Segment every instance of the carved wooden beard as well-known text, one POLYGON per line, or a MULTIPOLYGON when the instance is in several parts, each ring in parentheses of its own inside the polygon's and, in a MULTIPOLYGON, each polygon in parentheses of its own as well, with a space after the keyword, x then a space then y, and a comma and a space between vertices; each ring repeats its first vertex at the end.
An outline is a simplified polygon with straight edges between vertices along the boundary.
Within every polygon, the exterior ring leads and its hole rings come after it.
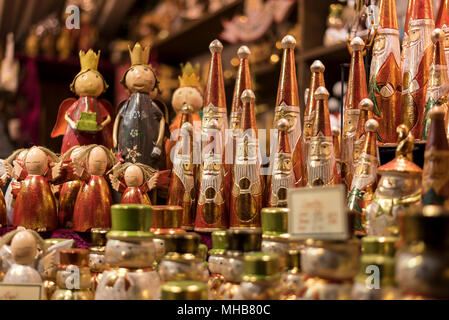
POLYGON ((191 160, 190 155, 186 155, 178 154, 176 151, 175 156, 175 158, 173 164, 173 170, 177 177, 179 178, 183 185, 186 193, 190 193, 194 186, 194 181, 193 172, 185 169, 183 164, 191 164, 191 160))
POLYGON ((400 66, 401 60, 401 54, 399 40, 399 34, 397 30, 393 29, 380 29, 379 32, 380 33, 378 37, 384 37, 384 45, 382 49, 373 49, 373 55, 371 63, 370 72, 371 76, 376 75, 389 57, 392 52, 396 62, 398 66, 400 66))
POLYGON ((351 189, 356 188, 361 190, 376 180, 377 158, 371 155, 370 155, 364 153, 360 155, 352 182, 351 189))

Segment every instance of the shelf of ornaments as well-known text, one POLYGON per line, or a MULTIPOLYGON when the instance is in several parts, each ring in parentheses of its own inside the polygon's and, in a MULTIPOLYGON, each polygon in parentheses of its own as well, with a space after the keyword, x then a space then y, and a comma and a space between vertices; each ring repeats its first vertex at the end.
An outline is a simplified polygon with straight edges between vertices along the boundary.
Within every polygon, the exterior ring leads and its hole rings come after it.
POLYGON ((230 19, 237 13, 242 12, 244 0, 235 0, 235 1, 223 7, 216 12, 204 14, 200 19, 185 23, 178 31, 174 32, 164 39, 154 44, 151 55, 156 54, 158 62, 173 65, 178 65, 193 57, 202 53, 208 48, 210 42, 216 38, 220 34, 223 29, 222 24, 222 20, 226 19, 230 19))

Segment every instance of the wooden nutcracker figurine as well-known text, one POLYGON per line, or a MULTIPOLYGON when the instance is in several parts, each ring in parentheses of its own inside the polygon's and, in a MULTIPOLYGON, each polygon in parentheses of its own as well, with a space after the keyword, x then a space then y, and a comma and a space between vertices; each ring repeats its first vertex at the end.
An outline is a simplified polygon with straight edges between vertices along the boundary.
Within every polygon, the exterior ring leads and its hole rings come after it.
POLYGON ((394 0, 381 0, 379 6, 379 25, 374 40, 373 52, 370 69, 369 92, 369 98, 374 102, 374 117, 378 122, 379 126, 378 133, 378 137, 380 145, 389 144, 395 144, 397 139, 396 127, 401 123, 401 86, 402 82, 401 63, 401 49, 399 39, 399 34, 395 2, 394 0))
MULTIPOLYGON (((366 119, 360 119, 360 115, 359 104, 361 100, 368 97, 366 78, 362 51, 366 47, 364 42, 360 37, 356 37, 350 42, 351 54, 351 60, 344 112, 344 118, 342 146, 342 160, 344 176, 344 181, 347 187, 350 188, 354 165, 354 146, 356 142, 360 137, 357 136, 357 130, 363 134, 364 130, 363 130, 366 119)), ((363 139, 359 141, 363 143, 363 139)))
MULTIPOLYGON (((73 228, 73 223, 72 219, 73 217, 73 212, 76 200, 78 193, 82 186, 82 181, 72 174, 68 181, 64 183, 59 191, 58 222, 60 227, 67 228, 73 228)), ((70 165, 72 159, 76 158, 79 153, 83 150, 84 146, 74 146, 61 156, 61 161, 63 166, 70 165)))
POLYGON ((228 226, 228 219, 225 189, 225 172, 223 162, 223 151, 220 126, 217 120, 208 121, 209 126, 205 133, 209 138, 209 143, 203 145, 203 155, 201 172, 200 185, 194 231, 201 232, 211 232, 217 230, 226 229, 228 226))
POLYGON ((318 87, 314 94, 317 101, 316 106, 316 112, 313 129, 313 135, 310 140, 307 163, 307 171, 308 182, 307 186, 311 187, 316 186, 326 186, 335 184, 336 166, 336 162, 333 144, 333 138, 330 126, 329 110, 328 109, 327 101, 329 94, 325 87, 318 87))
POLYGON ((81 50, 79 54, 81 66, 81 70, 75 77, 70 86, 71 91, 79 96, 78 100, 71 98, 65 100, 60 104, 56 123, 51 134, 53 138, 64 134, 61 152, 63 154, 74 146, 81 145, 98 144, 103 145, 108 148, 112 148, 112 121, 114 114, 114 108, 107 100, 98 98, 108 87, 103 77, 97 70, 100 57, 100 51, 96 55, 91 49, 86 53, 81 50))
POLYGON ((259 152, 257 131, 254 107, 255 96, 252 90, 248 89, 242 92, 241 98, 243 105, 243 110, 240 123, 240 132, 237 141, 235 162, 233 166, 232 185, 232 190, 230 206, 230 227, 233 228, 261 228, 261 222, 260 211, 263 206, 263 178, 260 173, 261 167, 260 161, 261 157, 259 152))
POLYGON ((442 108, 437 106, 432 108, 430 112, 430 125, 428 138, 426 146, 422 183, 422 201, 423 205, 440 205, 449 208, 449 147, 446 135, 444 119, 445 112, 442 108))
POLYGON ((147 193, 156 187, 159 174, 152 168, 146 165, 139 163, 126 163, 117 169, 111 174, 109 176, 113 189, 123 194, 120 203, 125 204, 145 204, 152 205, 147 193))
MULTIPOLYGON (((243 91, 249 89, 251 90, 252 88, 251 78, 249 66, 249 56, 251 53, 247 46, 241 46, 238 50, 237 54, 239 58, 239 66, 237 72, 232 101, 230 119, 230 128, 232 131, 232 155, 230 150, 229 155, 234 159, 236 155, 236 140, 239 134, 241 126, 240 126, 242 118, 243 112, 243 103, 241 98, 243 91)), ((231 181, 232 179, 233 170, 231 170, 231 181)))
POLYGON ((82 150, 73 161, 74 173, 84 182, 76 199, 73 215, 73 230, 80 232, 84 232, 88 231, 92 228, 110 228, 110 208, 112 204, 112 198, 110 188, 105 177, 107 171, 113 167, 117 161, 113 153, 103 146, 99 145, 89 145, 82 150))
MULTIPOLYGON (((441 0, 441 1, 440 5, 435 24, 436 28, 442 29, 444 32, 444 39, 443 41, 444 45, 444 49, 446 60, 446 65, 449 65, 449 0, 441 0)), ((449 68, 447 71, 449 78, 449 68)))
POLYGON ((52 174, 54 164, 60 161, 54 153, 47 149, 39 146, 40 147, 32 147, 27 154, 24 165, 25 169, 16 175, 19 177, 17 182, 13 182, 12 192, 15 197, 15 201, 13 223, 15 227, 20 226, 40 232, 51 231, 57 228, 57 207, 55 198, 51 187, 52 175, 55 179, 59 173, 52 174), (26 173, 26 179, 22 178, 26 173))
POLYGON ((303 160, 305 164, 307 158, 307 154, 309 142, 312 135, 313 127, 313 123, 315 116, 315 106, 316 102, 313 94, 319 86, 325 86, 324 75, 325 67, 323 63, 319 60, 315 60, 310 67, 311 75, 310 83, 309 88, 309 95, 308 93, 306 104, 304 116, 304 121, 303 136, 304 140, 303 151, 303 160))
POLYGON ((355 232, 366 236, 365 214, 366 208, 372 200, 377 183, 377 175, 376 171, 378 166, 378 152, 376 132, 378 128, 378 121, 371 119, 365 122, 365 130, 366 134, 364 140, 364 144, 360 155, 355 164, 354 174, 349 194, 347 206, 349 210, 355 211, 355 232))
POLYGON ((292 155, 288 137, 288 133, 289 122, 285 119, 279 119, 277 126, 278 132, 278 138, 277 151, 274 157, 274 161, 272 175, 268 177, 269 192, 268 193, 268 207, 287 207, 287 190, 294 187, 294 175, 292 165, 292 155))
POLYGON ((301 120, 297 82, 294 49, 296 45, 296 41, 293 36, 287 35, 282 40, 283 55, 279 82, 278 87, 274 123, 275 126, 282 117, 289 121, 288 133, 290 145, 292 149, 293 171, 295 175, 295 187, 304 186, 305 182, 303 178, 304 172, 302 154, 303 150, 301 134, 302 136, 301 120))
POLYGON ((429 70, 432 58, 432 52, 433 48, 431 38, 431 34, 434 29, 435 25, 433 18, 433 9, 431 0, 409 0, 408 4, 406 22, 404 33, 402 75, 403 73, 402 98, 402 110, 401 123, 406 124, 416 139, 421 141, 423 128, 426 92, 428 84, 429 74, 429 70))
POLYGON ((191 118, 192 108, 186 104, 182 110, 181 126, 177 144, 175 145, 173 155, 173 168, 170 183, 168 205, 183 207, 183 214, 182 225, 185 230, 193 230, 195 221, 196 202, 198 191, 196 182, 198 173, 197 166, 194 161, 193 135, 194 131, 191 118))
POLYGON ((148 64, 150 49, 149 47, 142 48, 137 42, 132 51, 129 47, 129 52, 131 60, 131 66, 125 73, 121 82, 129 91, 132 95, 121 106, 118 114, 115 120, 113 134, 114 146, 121 155, 124 160, 128 162, 139 162, 158 170, 165 167, 165 149, 162 147, 164 142, 166 126, 166 115, 153 100, 157 96, 153 93, 158 90, 158 82, 155 72, 148 64))
POLYGON ((447 74, 447 69, 446 60, 444 52, 444 32, 440 29, 435 29, 432 33, 432 40, 434 43, 434 48, 432 61, 429 72, 429 82, 426 93, 426 102, 422 136, 423 140, 427 140, 431 124, 430 113, 433 107, 437 105, 441 106, 445 113, 445 126, 447 135, 449 138, 448 125, 448 99, 447 97, 449 93, 449 78, 447 74))

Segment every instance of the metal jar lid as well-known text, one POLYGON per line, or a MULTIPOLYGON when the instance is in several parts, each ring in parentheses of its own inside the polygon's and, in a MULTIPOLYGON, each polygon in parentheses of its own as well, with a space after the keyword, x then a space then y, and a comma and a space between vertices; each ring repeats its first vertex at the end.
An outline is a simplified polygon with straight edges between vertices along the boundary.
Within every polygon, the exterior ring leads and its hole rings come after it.
POLYGON ((207 300, 207 288, 206 284, 201 282, 195 281, 170 281, 172 282, 167 282, 161 286, 161 299, 164 300, 207 300))

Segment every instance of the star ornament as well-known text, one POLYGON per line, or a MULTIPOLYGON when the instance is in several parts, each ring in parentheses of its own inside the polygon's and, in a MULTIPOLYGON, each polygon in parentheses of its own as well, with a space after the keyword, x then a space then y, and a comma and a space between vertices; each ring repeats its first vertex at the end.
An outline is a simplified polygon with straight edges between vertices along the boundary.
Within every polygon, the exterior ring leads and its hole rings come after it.
POLYGON ((142 156, 142 154, 137 151, 137 145, 135 145, 132 149, 128 148, 127 149, 127 154, 126 159, 131 159, 134 163, 136 162, 136 158, 142 156))

